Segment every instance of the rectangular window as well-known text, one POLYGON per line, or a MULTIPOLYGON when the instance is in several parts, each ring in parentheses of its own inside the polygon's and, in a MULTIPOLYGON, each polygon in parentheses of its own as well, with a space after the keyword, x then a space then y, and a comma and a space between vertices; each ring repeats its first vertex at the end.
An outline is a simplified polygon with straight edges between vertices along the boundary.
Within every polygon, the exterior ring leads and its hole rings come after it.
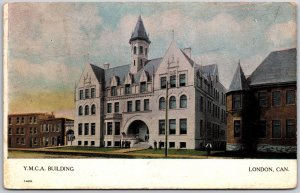
POLYGON ((241 121, 239 120, 234 120, 234 137, 240 137, 241 133, 241 121))
POLYGON ((150 110, 149 109, 149 99, 145 99, 144 102, 144 111, 150 110))
POLYGON ((112 135, 112 122, 107 122, 107 135, 112 135))
POLYGON ((21 117, 21 123, 24 124, 25 120, 25 118, 23 117, 21 117))
POLYGON ((232 102, 233 107, 231 108, 236 109, 240 109, 241 107, 241 95, 240 94, 236 94, 234 95, 233 96, 233 104, 232 102))
POLYGON ((281 138, 281 124, 280 120, 273 120, 272 123, 272 138, 281 138))
POLYGON ((37 128, 34 128, 34 132, 36 135, 37 131, 37 128))
POLYGON ((89 89, 85 89, 85 99, 89 99, 90 98, 89 93, 89 89))
POLYGON ((187 119, 180 119, 180 134, 187 134, 187 119))
POLYGON ((120 147, 121 144, 120 141, 114 141, 114 146, 116 147, 120 147))
POLYGON ((95 123, 91 123, 91 135, 95 135, 95 123))
POLYGON ((25 134, 25 129, 23 127, 21 130, 21 134, 25 134))
POLYGON ((267 106, 267 93, 265 92, 259 92, 258 95, 259 102, 259 106, 263 107, 267 106))
POLYGON ((204 101, 202 95, 200 98, 200 111, 203 112, 204 110, 204 101))
POLYGON ((78 135, 82 135, 82 123, 79 123, 78 126, 78 135))
POLYGON ((30 128, 30 134, 34 133, 33 132, 33 128, 31 126, 30 128))
POLYGON ((295 130, 296 126, 295 128, 296 123, 295 125, 295 120, 293 119, 288 119, 286 122, 286 137, 289 138, 296 138, 296 128, 295 130))
POLYGON ((91 146, 94 146, 95 145, 95 141, 91 141, 91 146))
POLYGON ((125 87, 125 94, 131 94, 131 85, 130 84, 126 84, 125 87))
POLYGON ((171 77, 170 75, 170 87, 173 88, 171 87, 176 87, 176 75, 172 75, 171 77))
POLYGON ((135 103, 135 109, 136 111, 140 111, 140 100, 136 100, 135 103))
POLYGON ((120 135, 120 122, 115 122, 115 135, 120 135))
POLYGON ((175 148, 175 142, 169 142, 169 148, 175 148))
POLYGON ((23 144, 25 144, 25 139, 23 138, 21 138, 21 144, 25 145, 23 144))
POLYGON ((165 120, 159 120, 159 132, 160 136, 161 134, 165 134, 165 120))
POLYGON ((16 143, 19 144, 19 138, 16 138, 16 143))
POLYGON ((186 148, 186 142, 180 142, 180 148, 186 148))
POLYGON ((84 146, 88 146, 88 141, 84 141, 84 146))
POLYGON ((9 128, 8 130, 8 134, 11 135, 12 133, 12 128, 9 128))
POLYGON ((8 124, 12 124, 12 118, 10 116, 8 119, 8 124))
POLYGON ((176 133, 176 120, 174 119, 170 119, 169 122, 169 134, 171 135, 175 135, 176 133))
POLYGON ((132 112, 132 101, 127 101, 127 112, 132 112))
POLYGON ((140 93, 144 93, 147 92, 147 86, 146 82, 141 82, 140 85, 140 93))
POLYGON ((91 88, 91 98, 95 98, 96 94, 95 96, 95 88, 91 88))
POLYGON ((261 120, 259 123, 259 128, 258 137, 261 138, 266 138, 266 121, 265 120, 261 120))
POLYGON ((179 85, 182 86, 186 86, 186 75, 184 74, 180 74, 179 77, 179 85))
POLYGON ((272 105, 275 106, 279 106, 280 104, 281 99, 281 95, 280 91, 273 91, 272 94, 272 105))
POLYGON ((295 90, 287 90, 286 93, 286 104, 295 104, 295 90))
POLYGON ((80 98, 79 96, 80 100, 84 99, 83 92, 83 90, 80 90, 79 93, 80 98))
POLYGON ((116 96, 117 94, 117 90, 116 86, 112 86, 114 87, 111 87, 111 96, 116 96))
POLYGON ((82 144, 82 142, 80 141, 78 141, 78 146, 81 146, 82 144))
POLYGON ((32 122, 37 123, 37 119, 34 115, 33 120, 34 121, 32 122))
POLYGON ((117 113, 119 112, 119 102, 115 102, 117 103, 114 103, 114 112, 117 113))
POLYGON ((19 124, 20 122, 19 117, 16 118, 16 123, 19 124))
POLYGON ((107 113, 112 113, 112 104, 111 103, 107 103, 107 113))
POLYGON ((166 87, 166 77, 161 77, 160 80, 161 89, 165 89, 166 87))
POLYGON ((112 146, 112 145, 111 141, 107 141, 107 145, 108 147, 112 146))
POLYGON ((89 123, 85 123, 84 126, 84 135, 89 135, 89 123))
POLYGON ((139 54, 143 54, 143 46, 140 46, 139 49, 139 54))

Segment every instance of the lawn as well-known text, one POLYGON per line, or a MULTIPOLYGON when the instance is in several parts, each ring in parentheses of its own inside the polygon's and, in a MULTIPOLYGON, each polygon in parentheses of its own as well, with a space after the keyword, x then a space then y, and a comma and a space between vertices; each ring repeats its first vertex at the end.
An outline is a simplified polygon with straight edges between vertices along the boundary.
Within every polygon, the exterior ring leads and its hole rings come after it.
POLYGON ((98 147, 82 146, 64 146, 66 147, 52 148, 49 150, 53 150, 60 151, 58 150, 64 151, 68 150, 77 151, 85 151, 102 152, 108 152, 121 149, 122 148, 118 148, 112 147, 113 148, 102 147, 98 147))
MULTIPOLYGON (((206 153, 208 152, 204 151, 189 149, 168 149, 168 155, 183 155, 200 156, 205 156, 208 154, 206 153)), ((133 153, 148 154, 164 154, 164 149, 146 149, 148 150, 142 150, 136 151, 133 153)), ((212 155, 213 157, 214 154, 223 152, 225 151, 212 151, 210 155, 212 155)))
POLYGON ((34 159, 41 158, 45 159, 52 158, 89 158, 86 156, 71 155, 55 154, 51 154, 39 152, 31 152, 21 151, 13 150, 9 150, 8 153, 8 158, 17 158, 34 159))

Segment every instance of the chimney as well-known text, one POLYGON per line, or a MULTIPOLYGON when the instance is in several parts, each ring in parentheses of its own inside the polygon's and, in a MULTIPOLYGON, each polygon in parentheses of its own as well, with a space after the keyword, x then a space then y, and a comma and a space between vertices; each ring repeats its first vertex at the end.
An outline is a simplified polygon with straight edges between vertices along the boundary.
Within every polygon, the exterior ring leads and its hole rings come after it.
POLYGON ((103 64, 103 68, 105 69, 109 69, 110 65, 110 64, 106 62, 106 63, 103 64))
POLYGON ((184 48, 183 51, 190 59, 191 57, 191 48, 190 47, 188 48, 184 48))

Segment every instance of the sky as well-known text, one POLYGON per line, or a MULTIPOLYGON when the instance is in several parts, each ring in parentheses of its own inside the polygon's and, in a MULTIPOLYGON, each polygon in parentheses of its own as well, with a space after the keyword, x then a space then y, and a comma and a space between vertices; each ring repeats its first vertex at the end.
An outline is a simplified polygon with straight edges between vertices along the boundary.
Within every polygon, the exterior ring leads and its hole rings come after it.
POLYGON ((63 117, 74 118, 74 90, 75 84, 79 79, 84 67, 87 62, 101 66, 107 62, 113 67, 130 63, 130 50, 129 39, 137 21, 137 17, 141 14, 145 27, 151 41, 149 52, 149 59, 163 57, 173 38, 172 30, 174 30, 174 39, 180 48, 191 47, 193 60, 202 65, 218 64, 220 80, 227 89, 230 83, 239 60, 246 75, 250 75, 269 53, 273 51, 296 47, 296 5, 288 3, 186 3, 179 3, 18 3, 10 4, 8 10, 8 109, 9 113, 48 112, 54 112, 57 117, 63 117))

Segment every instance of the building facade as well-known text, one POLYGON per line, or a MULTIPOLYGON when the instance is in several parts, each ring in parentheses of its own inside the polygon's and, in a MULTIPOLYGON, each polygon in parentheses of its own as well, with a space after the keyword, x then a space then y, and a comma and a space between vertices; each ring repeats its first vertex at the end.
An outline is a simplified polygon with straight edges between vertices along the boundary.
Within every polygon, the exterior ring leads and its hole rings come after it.
POLYGON ((208 142, 213 143, 216 147, 225 146, 226 141, 225 96, 226 90, 219 81, 218 68, 216 64, 205 66, 198 65, 191 58, 191 48, 180 49, 173 39, 163 58, 148 59, 151 42, 140 16, 129 41, 131 52, 130 64, 111 68, 106 63, 102 68, 92 64, 86 64, 75 90, 75 119, 74 130, 75 138, 74 145, 118 147, 125 141, 129 142, 131 147, 142 145, 153 146, 154 142, 164 147, 165 135, 165 124, 166 106, 168 110, 168 148, 181 148, 196 149, 204 146, 208 142), (165 95, 168 86, 168 96, 165 95))
POLYGON ((69 119, 63 118, 55 118, 54 114, 40 113, 30 113, 26 114, 12 114, 8 115, 8 148, 36 148, 54 146, 65 145, 65 125, 66 121, 72 122, 74 121, 69 119))
POLYGON ((239 64, 238 66, 227 94, 227 109, 228 113, 227 120, 227 151, 240 150, 244 149, 268 152, 296 152, 297 143, 296 132, 296 82, 296 57, 297 53, 296 49, 287 49, 289 50, 274 51, 261 63, 247 80, 239 64))

